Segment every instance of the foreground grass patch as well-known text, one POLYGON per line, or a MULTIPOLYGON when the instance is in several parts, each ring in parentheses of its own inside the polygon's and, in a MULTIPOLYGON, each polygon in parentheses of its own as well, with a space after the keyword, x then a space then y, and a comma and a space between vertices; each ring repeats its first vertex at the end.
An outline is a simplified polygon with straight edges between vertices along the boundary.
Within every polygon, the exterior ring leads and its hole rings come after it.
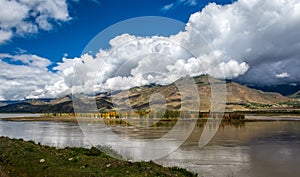
POLYGON ((73 148, 57 149, 53 147, 38 145, 31 141, 27 142, 22 140, 12 139, 4 137, 0 137, 0 176, 57 176, 116 176, 174 176, 196 176, 196 175, 183 169, 172 167, 174 168, 169 168, 163 167, 152 162, 129 162, 115 159, 103 153, 95 148, 88 149, 82 148, 73 148))

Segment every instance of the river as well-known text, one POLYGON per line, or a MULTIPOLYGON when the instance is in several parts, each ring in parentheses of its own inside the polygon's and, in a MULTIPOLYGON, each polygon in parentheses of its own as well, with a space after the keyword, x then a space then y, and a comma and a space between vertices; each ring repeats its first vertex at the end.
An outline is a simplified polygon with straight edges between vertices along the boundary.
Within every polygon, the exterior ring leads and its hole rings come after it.
MULTIPOLYGON (((275 177, 288 177, 299 176, 300 172, 299 163, 300 165, 300 121, 255 121, 238 124, 229 124, 222 123, 218 131, 210 143, 202 149, 198 147, 199 138, 204 127, 200 125, 195 127, 190 137, 176 150, 167 156, 154 161, 165 166, 178 166, 196 172, 201 176, 233 176, 266 177, 270 176, 275 177)), ((73 146, 74 147, 90 147, 91 145, 85 137, 77 123, 67 122, 49 122, 29 121, 25 122, 7 121, 0 120, 0 136, 7 136, 13 138, 21 138, 27 140, 31 140, 47 145, 59 147, 73 146)), ((169 130, 168 125, 165 129, 169 130)), ((144 135, 140 133, 138 136, 144 135)))

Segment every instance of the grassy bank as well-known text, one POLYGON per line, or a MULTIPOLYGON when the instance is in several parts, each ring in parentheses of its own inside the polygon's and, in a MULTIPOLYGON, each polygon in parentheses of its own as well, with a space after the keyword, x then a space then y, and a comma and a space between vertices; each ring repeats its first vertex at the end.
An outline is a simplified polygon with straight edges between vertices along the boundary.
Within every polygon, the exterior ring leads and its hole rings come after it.
POLYGON ((88 149, 80 148, 73 148, 57 149, 53 147, 38 145, 33 142, 14 139, 10 139, 5 137, 0 137, 0 176, 44 176, 120 176, 124 177, 125 176, 196 176, 196 175, 183 169, 172 167, 174 168, 169 168, 163 167, 152 162, 129 162, 115 159, 108 156, 95 148, 88 149))

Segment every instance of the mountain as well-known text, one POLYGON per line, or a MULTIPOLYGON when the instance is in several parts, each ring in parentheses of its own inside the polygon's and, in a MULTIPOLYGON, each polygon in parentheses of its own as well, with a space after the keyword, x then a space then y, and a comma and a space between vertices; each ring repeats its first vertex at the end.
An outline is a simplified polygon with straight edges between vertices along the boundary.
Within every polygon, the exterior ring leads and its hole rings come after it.
MULTIPOLYGON (((179 110, 183 104, 187 109, 194 106, 191 97, 187 99, 180 99, 184 95, 190 95, 189 93, 193 91, 191 85, 187 83, 185 78, 182 78, 171 84, 167 85, 158 85, 152 84, 147 86, 135 87, 128 90, 120 91, 112 93, 101 93, 93 97, 86 96, 79 102, 85 106, 88 113, 91 102, 91 100, 96 100, 97 108, 101 111, 113 110, 116 105, 119 110, 127 110, 130 108, 137 110, 148 110, 152 108, 162 109, 164 106, 169 110, 179 110)), ((247 87, 231 81, 227 81, 226 86, 226 111, 242 110, 257 109, 279 107, 287 107, 286 103, 293 101, 293 99, 280 95, 282 94, 271 92, 267 92, 247 87)), ((73 112, 73 104, 71 96, 68 96, 52 100, 51 101, 35 100, 28 100, 20 103, 12 104, 0 107, 0 112, 73 112)), ((196 77, 192 80, 195 84, 198 90, 195 94, 199 94, 200 102, 200 110, 203 111, 209 111, 211 106, 211 83, 216 84, 221 84, 225 82, 205 75, 196 77)), ((220 92, 225 92, 225 90, 221 90, 220 92)))
POLYGON ((289 96, 291 98, 293 98, 300 99, 300 90, 295 93, 289 96))
POLYGON ((2 106, 11 105, 9 104, 14 104, 22 102, 23 101, 17 100, 6 100, 8 101, 3 100, 5 101, 0 101, 0 107, 2 106))
POLYGON ((5 106, 0 107, 0 112, 7 113, 45 113, 49 112, 53 113, 58 112, 73 112, 73 104, 70 96, 60 98, 51 100, 52 101, 41 99, 35 99, 25 100, 21 102, 18 102, 14 104, 10 104, 5 106))
POLYGON ((294 83, 292 84, 285 84, 277 85, 261 86, 249 86, 249 87, 260 90, 267 92, 276 92, 281 94, 285 96, 288 96, 293 94, 300 90, 300 83, 294 83))
POLYGON ((38 102, 40 103, 45 102, 49 102, 54 99, 48 98, 42 98, 37 100, 36 99, 32 99, 18 100, 6 100, 0 101, 0 107, 9 105, 14 104, 14 105, 19 103, 30 102, 35 103, 33 102, 38 102))
MULTIPOLYGON (((134 109, 149 109, 149 100, 151 96, 155 93, 160 93, 165 99, 168 110, 179 110, 182 104, 190 104, 181 101, 181 94, 186 90, 179 91, 176 85, 180 85, 180 81, 177 81, 174 83, 166 86, 140 87, 133 88, 125 92, 121 92, 116 95, 113 95, 115 104, 119 105, 119 108, 125 108, 130 106, 134 109), (128 97, 130 103, 126 104, 124 101, 128 97)), ((275 106, 281 103, 292 101, 291 99, 281 95, 282 94, 271 92, 265 92, 243 86, 237 83, 231 82, 227 82, 226 85, 226 109, 229 111, 238 110, 257 109, 270 107, 275 106)), ((193 78, 196 83, 200 100, 200 111, 209 111, 211 104, 211 87, 210 83, 213 82, 214 84, 223 83, 222 81, 206 76, 201 76, 193 78)))

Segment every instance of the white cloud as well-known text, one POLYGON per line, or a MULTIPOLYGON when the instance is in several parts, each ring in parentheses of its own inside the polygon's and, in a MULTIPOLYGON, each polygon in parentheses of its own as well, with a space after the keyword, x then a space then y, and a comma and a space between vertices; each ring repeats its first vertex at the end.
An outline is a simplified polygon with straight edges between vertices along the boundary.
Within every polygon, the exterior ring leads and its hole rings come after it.
POLYGON ((58 93, 62 92, 62 88, 57 88, 55 93, 51 94, 45 87, 51 85, 63 79, 59 74, 49 72, 47 67, 52 63, 48 59, 44 58, 34 55, 24 54, 18 55, 0 54, 0 80, 1 84, 0 91, 0 95, 1 99, 20 99, 24 98, 47 97, 63 96, 58 93))
POLYGON ((174 7, 174 3, 169 4, 165 5, 164 5, 161 10, 161 11, 165 12, 173 8, 174 7))
POLYGON ((210 4, 201 11, 191 15, 190 19, 187 25, 187 30, 192 28, 203 34, 211 44, 213 48, 222 52, 222 60, 227 61, 233 58, 239 62, 245 62, 249 64, 250 68, 248 72, 243 76, 238 78, 238 81, 254 84, 276 84, 286 82, 299 82, 300 78, 299 72, 300 64, 299 60, 300 56, 300 49, 299 40, 300 32, 299 28, 300 24, 300 14, 298 10, 300 6, 300 1, 296 0, 277 0, 273 1, 257 0, 240 0, 232 4, 223 6, 215 4, 210 4), (285 71, 289 71, 290 76, 285 80, 278 80, 275 75, 285 71))
POLYGON ((4 43, 4 42, 9 40, 12 36, 12 32, 10 31, 0 30, 0 45, 4 43))
POLYGON ((276 77, 279 78, 287 78, 291 76, 286 72, 283 73, 279 74, 276 74, 276 77))
POLYGON ((88 94, 95 90, 100 91, 107 89, 121 89, 153 83, 162 84, 168 84, 187 74, 194 76, 202 74, 207 74, 219 78, 225 77, 252 84, 263 84, 298 83, 300 79, 299 71, 300 65, 300 52, 299 38, 300 14, 298 10, 300 4, 299 0, 276 0, 272 1, 258 0, 240 0, 232 4, 223 6, 214 4, 210 4, 201 11, 193 14, 186 25, 186 29, 173 36, 167 37, 154 36, 150 37, 141 37, 125 34, 116 37, 110 41, 110 49, 100 51, 94 57, 87 54, 73 59, 64 58, 54 69, 56 73, 48 71, 50 61, 41 57, 25 54, 13 56, 6 54, 1 54, 1 58, 10 57, 12 61, 1 60, 1 70, 0 79, 4 87, 0 87, 0 98, 10 99, 26 97, 47 97, 63 95, 70 93, 71 89, 78 90, 82 84, 88 94), (210 46, 206 44, 199 34, 205 37, 210 46), (13 65, 14 61, 23 63, 23 65, 13 65), (75 83, 72 87, 74 72, 76 77, 75 83), (75 74, 75 67, 78 68, 75 74))
POLYGON ((182 2, 186 5, 190 6, 194 6, 198 4, 198 1, 196 0, 179 0, 182 2))
POLYGON ((232 4, 223 6, 213 3, 204 8, 202 11, 191 15, 185 31, 180 32, 176 35, 165 38, 155 36, 151 37, 143 38, 125 34, 116 38, 111 40, 111 49, 107 51, 100 51, 94 60, 103 61, 100 73, 101 78, 98 80, 102 88, 106 88, 115 89, 135 86, 152 83, 165 84, 169 83, 188 73, 193 76, 204 74, 208 74, 215 77, 222 78, 237 79, 243 82, 255 84, 277 84, 281 82, 299 82, 300 78, 298 73, 300 66, 299 60, 300 54, 299 38, 300 14, 295 9, 300 3, 298 0, 278 0, 274 1, 254 0, 250 2, 246 0, 241 0, 232 4), (282 73, 288 69, 289 78, 285 76, 287 80, 278 80, 275 74, 282 73), (212 49, 205 45, 199 33, 205 37, 212 47, 212 49), (187 47, 191 51, 186 51, 179 46, 187 47), (126 44, 119 46, 126 41, 126 44), (193 52, 193 56, 188 52, 193 52), (122 68, 120 73, 119 68, 122 68))
POLYGON ((177 7, 182 5, 187 6, 196 6, 198 4, 198 0, 177 0, 176 2, 164 5, 161 9, 162 12, 166 12, 177 7))
POLYGON ((39 29, 44 30, 48 30, 52 29, 52 25, 53 21, 58 22, 62 22, 70 20, 66 0, 24 0, 16 1, 4 0, 0 0, 0 44, 5 42, 11 39, 14 35, 21 36, 33 33, 37 33, 39 29))
POLYGON ((40 57, 36 55, 23 54, 21 55, 14 55, 4 54, 0 54, 0 58, 7 58, 14 62, 17 61, 19 61, 27 66, 34 67, 34 68, 38 68, 42 69, 45 68, 51 64, 51 62, 47 59, 40 57))
MULTIPOLYGON (((115 90, 126 89, 136 86, 146 85, 151 83, 162 84, 162 85, 169 84, 186 75, 195 76, 206 74, 219 78, 233 78, 245 73, 249 66, 244 62, 240 63, 234 60, 224 61, 219 61, 215 54, 221 55, 221 52, 210 50, 210 53, 194 53, 198 56, 191 56, 191 52, 184 48, 181 42, 188 42, 182 39, 189 35, 189 32, 184 32, 170 37, 161 37, 157 36, 147 37, 141 37, 125 34, 116 37, 110 41, 111 48, 108 50, 100 50, 95 57, 85 54, 81 58, 69 59, 65 59, 54 68, 64 75, 64 81, 67 86, 71 87, 74 74, 76 71, 75 82, 75 87, 82 85, 86 93, 100 92, 109 89, 115 90), (75 65, 78 70, 75 71, 75 65)), ((203 40, 201 37, 197 42, 203 40)), ((195 48, 197 51, 199 48, 195 48)))

